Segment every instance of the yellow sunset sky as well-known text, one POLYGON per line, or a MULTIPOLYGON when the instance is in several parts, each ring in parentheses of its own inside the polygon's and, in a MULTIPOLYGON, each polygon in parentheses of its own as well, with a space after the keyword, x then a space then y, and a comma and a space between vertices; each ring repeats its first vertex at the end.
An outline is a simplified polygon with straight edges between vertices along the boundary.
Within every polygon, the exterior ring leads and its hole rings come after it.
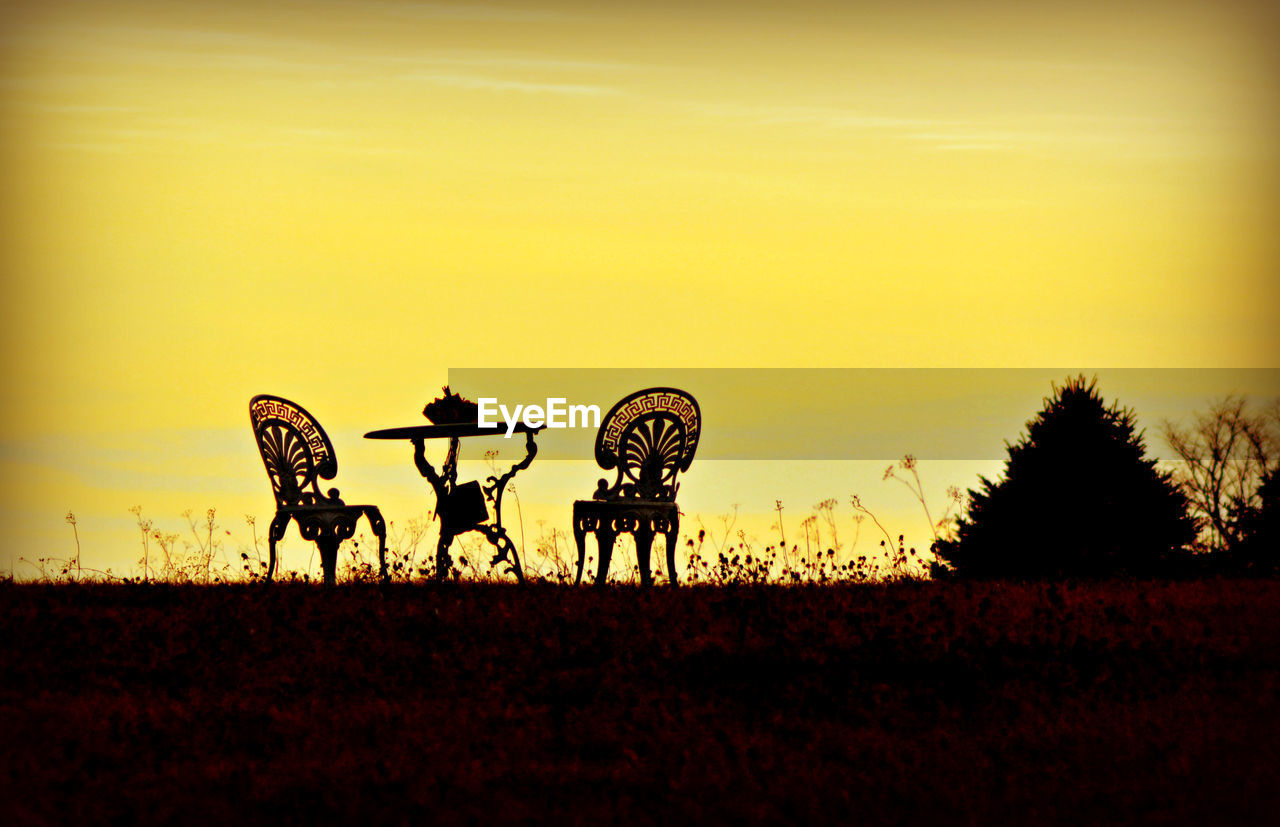
MULTIPOLYGON (((74 546, 63 515, 75 511, 86 563, 126 571, 138 555, 134 504, 168 531, 186 532, 182 511, 218 508, 229 553, 248 536, 242 514, 270 518, 271 496, 247 424, 247 401, 258 392, 290 397, 314 412, 335 439, 343 494, 403 522, 431 505, 405 446, 361 440, 364 430, 415 423, 452 368, 1058 368, 1101 373, 1103 395, 1129 402, 1104 372, 1116 368, 1277 368, 1280 351, 1280 111, 1277 6, 1242 2, 552 2, 49 2, 0 4, 0 136, 4 359, 0 424, 0 570, 31 576, 21 558, 66 557, 74 546)), ((734 505, 763 515, 778 497, 795 503, 796 522, 819 500, 858 493, 920 533, 919 519, 879 481, 894 446, 870 472, 805 465, 694 464, 681 503, 708 522, 734 505)), ((591 494, 598 471, 544 462, 517 481, 533 515, 567 530, 569 498, 591 494)), ((933 495, 999 469, 989 462, 922 465, 933 495)), ((1050 389, 1039 381, 999 415, 1010 441, 1050 389)), ((1196 406, 1232 389, 1274 395, 1275 385, 1213 387, 1211 382, 1183 400, 1196 406)), ((311 552, 291 531, 289 568, 311 552)))

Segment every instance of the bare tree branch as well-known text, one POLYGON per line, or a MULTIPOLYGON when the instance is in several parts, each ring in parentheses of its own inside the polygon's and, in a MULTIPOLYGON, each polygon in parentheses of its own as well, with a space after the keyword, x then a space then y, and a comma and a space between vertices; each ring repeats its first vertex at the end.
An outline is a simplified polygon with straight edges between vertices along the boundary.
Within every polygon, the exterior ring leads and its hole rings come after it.
POLYGON ((1258 488, 1264 476, 1280 463, 1280 398, 1260 412, 1254 413, 1246 397, 1230 394, 1218 401, 1186 427, 1166 420, 1162 428, 1164 438, 1180 460, 1173 473, 1188 499, 1200 530, 1198 543, 1204 551, 1231 551, 1241 540, 1240 514, 1258 505, 1258 488))

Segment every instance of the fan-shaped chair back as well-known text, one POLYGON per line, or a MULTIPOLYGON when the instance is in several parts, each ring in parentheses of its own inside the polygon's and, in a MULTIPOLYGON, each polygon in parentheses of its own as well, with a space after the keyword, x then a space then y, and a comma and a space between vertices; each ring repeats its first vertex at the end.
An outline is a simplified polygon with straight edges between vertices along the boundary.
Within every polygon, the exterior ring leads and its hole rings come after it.
POLYGON ((612 407, 603 419, 595 444, 596 462, 606 470, 617 469, 617 476, 611 487, 602 479, 594 498, 610 500, 617 499, 674 500, 678 486, 676 479, 677 474, 688 470, 696 451, 701 429, 701 414, 696 400, 686 392, 672 388, 652 388, 630 394, 612 407))
POLYGON ((276 497, 278 507, 323 506, 336 497, 336 490, 325 496, 318 487, 318 479, 333 479, 337 472, 336 456, 328 436, 314 418, 301 406, 279 397, 259 394, 250 401, 250 417, 255 437, 276 497))

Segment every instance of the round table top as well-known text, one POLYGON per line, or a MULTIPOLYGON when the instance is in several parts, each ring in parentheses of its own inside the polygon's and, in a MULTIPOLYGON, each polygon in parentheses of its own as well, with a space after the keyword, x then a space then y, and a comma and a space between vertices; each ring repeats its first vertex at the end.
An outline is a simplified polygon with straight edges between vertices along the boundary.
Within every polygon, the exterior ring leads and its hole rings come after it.
MULTIPOLYGON (((411 439, 430 439, 481 436, 507 436, 507 427, 505 423, 499 423, 483 428, 473 422, 468 423, 430 424, 391 428, 372 431, 364 434, 364 438, 388 440, 411 439)), ((539 431, 542 427, 532 428, 521 422, 515 425, 513 432, 520 434, 539 431)))

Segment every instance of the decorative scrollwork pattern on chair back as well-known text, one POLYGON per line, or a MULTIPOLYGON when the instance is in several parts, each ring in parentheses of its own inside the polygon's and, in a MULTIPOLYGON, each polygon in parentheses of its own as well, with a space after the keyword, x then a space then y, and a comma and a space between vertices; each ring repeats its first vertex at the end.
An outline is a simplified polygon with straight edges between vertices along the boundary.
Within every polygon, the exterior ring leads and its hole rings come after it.
POLYGON ((609 494, 654 499, 674 499, 674 478, 678 472, 687 471, 696 451, 701 427, 700 410, 695 399, 686 392, 671 388, 653 388, 636 392, 619 401, 606 415, 597 436, 595 452, 597 462, 604 469, 619 468, 619 476, 609 494))
POLYGON ((337 474, 336 458, 330 440, 316 420, 301 406, 279 397, 260 395, 250 401, 250 418, 256 440, 277 499, 278 506, 286 507, 324 504, 329 500, 318 489, 318 478, 331 479, 337 474))

